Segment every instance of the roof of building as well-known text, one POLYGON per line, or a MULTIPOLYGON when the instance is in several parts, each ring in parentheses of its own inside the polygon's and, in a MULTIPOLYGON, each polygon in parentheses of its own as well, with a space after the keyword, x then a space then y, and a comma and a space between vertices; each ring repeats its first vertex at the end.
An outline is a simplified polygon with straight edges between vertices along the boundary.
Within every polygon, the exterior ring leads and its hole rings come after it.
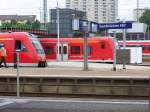
POLYGON ((2 21, 6 20, 10 20, 23 21, 25 20, 30 21, 35 21, 36 17, 35 15, 0 15, 0 20, 4 20, 2 21))

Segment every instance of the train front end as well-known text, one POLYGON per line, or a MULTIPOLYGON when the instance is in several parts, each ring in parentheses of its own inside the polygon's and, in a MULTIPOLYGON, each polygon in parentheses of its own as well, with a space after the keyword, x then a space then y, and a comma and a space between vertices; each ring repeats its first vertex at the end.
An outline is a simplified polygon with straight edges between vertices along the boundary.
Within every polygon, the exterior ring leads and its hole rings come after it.
POLYGON ((37 55, 38 63, 38 67, 46 67, 47 66, 46 57, 44 50, 41 45, 37 37, 38 36, 36 36, 32 34, 30 34, 30 39, 36 51, 37 55))

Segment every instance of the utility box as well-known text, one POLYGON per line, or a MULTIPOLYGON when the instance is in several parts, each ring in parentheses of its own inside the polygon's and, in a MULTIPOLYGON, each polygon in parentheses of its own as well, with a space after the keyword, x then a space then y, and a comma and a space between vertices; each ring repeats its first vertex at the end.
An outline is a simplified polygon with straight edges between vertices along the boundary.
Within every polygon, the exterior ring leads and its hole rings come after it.
POLYGON ((124 51, 123 48, 117 50, 117 62, 118 64, 122 64, 124 60, 126 64, 141 64, 142 62, 142 47, 126 47, 126 48, 124 51))
POLYGON ((142 62, 142 47, 130 47, 126 49, 130 49, 130 55, 131 59, 130 57, 130 63, 133 64, 141 64, 142 62))
POLYGON ((130 50, 128 49, 122 50, 124 49, 117 49, 117 50, 116 54, 117 52, 116 56, 117 64, 123 64, 124 60, 126 64, 129 64, 130 62, 130 50))

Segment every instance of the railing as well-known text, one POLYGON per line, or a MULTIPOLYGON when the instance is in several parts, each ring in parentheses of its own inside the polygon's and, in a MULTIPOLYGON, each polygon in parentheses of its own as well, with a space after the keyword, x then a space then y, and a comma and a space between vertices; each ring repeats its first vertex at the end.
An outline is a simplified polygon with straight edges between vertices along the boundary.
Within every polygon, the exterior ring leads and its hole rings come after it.
POLYGON ((48 30, 32 29, 28 28, 0 28, 0 32, 11 32, 9 31, 14 32, 27 32, 38 35, 48 35, 48 30))

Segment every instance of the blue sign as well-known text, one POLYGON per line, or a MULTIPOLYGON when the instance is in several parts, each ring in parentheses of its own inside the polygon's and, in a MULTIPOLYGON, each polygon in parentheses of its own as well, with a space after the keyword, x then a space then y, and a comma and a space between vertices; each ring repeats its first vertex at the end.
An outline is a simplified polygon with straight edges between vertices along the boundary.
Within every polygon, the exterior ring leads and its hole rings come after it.
POLYGON ((88 22, 87 20, 79 20, 79 30, 83 32, 88 32, 89 31, 89 27, 88 22))
POLYGON ((100 23, 99 25, 99 29, 123 29, 132 28, 132 23, 100 23))
POLYGON ((93 34, 94 33, 98 32, 98 23, 94 22, 91 22, 90 25, 90 30, 93 34))

